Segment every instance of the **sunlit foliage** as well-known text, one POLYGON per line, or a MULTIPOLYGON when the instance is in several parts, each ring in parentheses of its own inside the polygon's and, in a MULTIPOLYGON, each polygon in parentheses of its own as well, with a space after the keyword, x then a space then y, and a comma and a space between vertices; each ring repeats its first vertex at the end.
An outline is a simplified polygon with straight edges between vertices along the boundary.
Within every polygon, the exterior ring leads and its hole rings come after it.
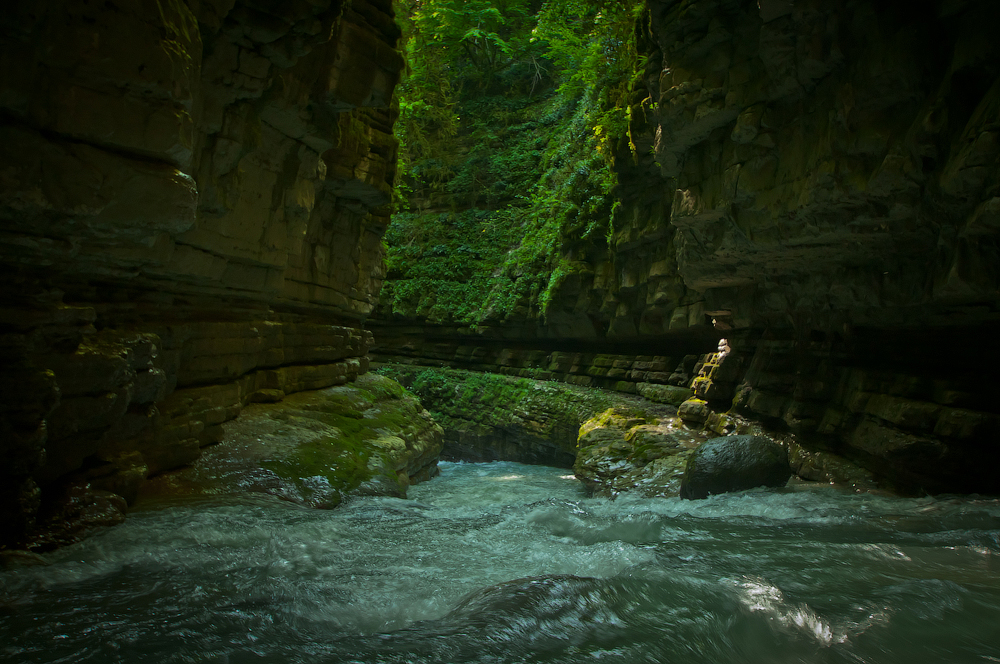
POLYGON ((404 28, 408 73, 399 89, 400 117, 396 127, 401 145, 395 219, 388 234, 389 279, 383 291, 383 305, 402 315, 473 324, 501 320, 510 315, 543 315, 553 289, 570 268, 565 256, 570 244, 603 245, 611 232, 614 212, 615 160, 629 155, 628 117, 633 76, 640 64, 635 48, 634 27, 639 2, 560 0, 397 0, 397 15, 404 28))

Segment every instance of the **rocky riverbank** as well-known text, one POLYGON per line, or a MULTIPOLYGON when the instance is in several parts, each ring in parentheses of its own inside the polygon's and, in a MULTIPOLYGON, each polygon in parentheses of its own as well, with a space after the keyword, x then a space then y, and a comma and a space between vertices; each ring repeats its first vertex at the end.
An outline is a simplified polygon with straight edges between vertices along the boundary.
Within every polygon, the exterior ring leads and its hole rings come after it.
MULTIPOLYGON (((380 365, 377 371, 398 380, 418 396, 444 430, 443 459, 473 461, 507 460, 570 467, 593 494, 612 497, 628 491, 645 496, 679 496, 689 460, 704 442, 737 434, 751 434, 742 438, 768 439, 781 450, 781 464, 787 478, 794 473, 796 481, 817 482, 856 491, 873 491, 879 486, 873 475, 830 450, 805 447, 790 434, 765 430, 763 426, 734 414, 721 416, 706 409, 707 416, 691 418, 692 404, 705 403, 693 398, 678 406, 662 401, 676 401, 675 390, 648 391, 658 402, 643 396, 532 379, 459 370, 402 365, 380 365)), ((737 470, 737 489, 755 486, 749 469, 745 477, 737 470)))
POLYGON ((166 498, 261 492, 313 507, 332 508, 351 495, 382 495, 405 497, 408 486, 435 477, 442 444, 442 430, 411 394, 389 378, 367 373, 352 384, 292 395, 277 403, 250 405, 234 420, 225 424, 221 442, 205 451, 189 468, 166 473, 144 484, 139 504, 166 498))
POLYGON ((51 501, 41 513, 26 542, 31 550, 43 551, 71 543, 123 521, 129 502, 142 509, 205 497, 262 493, 311 507, 332 508, 353 495, 379 495, 405 497, 409 486, 435 477, 442 444, 442 430, 409 392, 387 377, 367 373, 352 384, 296 393, 276 402, 248 405, 236 418, 219 425, 218 442, 202 449, 200 456, 184 466, 162 472, 149 479, 133 477, 134 486, 127 502, 120 494, 101 488, 103 476, 76 474, 59 499, 51 501))

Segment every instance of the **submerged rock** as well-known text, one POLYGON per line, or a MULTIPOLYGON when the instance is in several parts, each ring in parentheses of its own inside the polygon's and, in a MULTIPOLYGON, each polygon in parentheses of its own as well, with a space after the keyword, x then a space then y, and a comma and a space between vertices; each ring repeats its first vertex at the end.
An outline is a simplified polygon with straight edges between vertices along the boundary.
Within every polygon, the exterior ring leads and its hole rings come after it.
POLYGON ((791 476, 787 452, 783 446, 764 436, 741 435, 717 438, 708 441, 689 457, 680 488, 680 497, 688 499, 701 499, 713 494, 744 490, 761 486, 783 486, 791 476))

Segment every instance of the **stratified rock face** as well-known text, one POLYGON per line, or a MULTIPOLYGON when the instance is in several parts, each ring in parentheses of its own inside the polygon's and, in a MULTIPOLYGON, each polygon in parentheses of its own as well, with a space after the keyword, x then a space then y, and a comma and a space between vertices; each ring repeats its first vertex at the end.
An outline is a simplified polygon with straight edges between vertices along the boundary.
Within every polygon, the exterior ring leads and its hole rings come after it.
POLYGON ((164 307, 174 295, 323 308, 354 317, 368 313, 379 276, 379 237, 387 216, 395 148, 387 106, 402 62, 394 47, 398 35, 387 2, 356 2, 345 12, 338 1, 289 6, 281 3, 200 4, 138 0, 124 3, 19 3, 4 23, 3 136, 2 255, 8 267, 47 267, 45 276, 72 284, 109 282, 136 291, 157 289, 164 307))
POLYGON ((710 495, 761 487, 779 487, 784 485, 791 476, 787 452, 781 445, 766 437, 745 435, 716 438, 703 443, 688 459, 680 488, 680 498, 701 499, 710 495))
POLYGON ((765 3, 702 0, 682 2, 650 0, 649 119, 655 134, 654 152, 662 175, 674 188, 670 222, 676 228, 676 265, 687 286, 705 294, 707 309, 739 326, 789 325, 789 317, 808 317, 811 326, 833 329, 847 320, 853 325, 893 326, 980 323, 983 305, 996 306, 998 210, 1000 203, 1000 49, 990 34, 1000 17, 1000 7, 991 2, 878 3, 796 2, 790 12, 768 12, 765 3))
POLYGON ((705 363, 704 375, 692 385, 697 395, 724 411, 731 400, 741 413, 823 442, 905 491, 1000 491, 992 468, 1000 454, 990 432, 997 423, 996 350, 992 342, 1000 309, 997 207, 1000 197, 1000 50, 989 28, 1000 21, 1000 6, 990 2, 889 3, 674 1, 650 0, 647 36, 650 55, 645 78, 650 97, 643 105, 663 183, 674 192, 671 211, 677 269, 686 286, 704 294, 704 307, 729 339, 734 352, 705 363))
POLYGON ((0 270, 7 288, 0 298, 0 351, 4 368, 0 426, 2 543, 16 542, 66 482, 87 483, 131 499, 143 477, 189 462, 222 434, 219 426, 251 401, 276 400, 286 393, 343 383, 366 370, 371 335, 360 327, 372 307, 383 277, 381 237, 387 224, 396 148, 390 99, 402 65, 390 0, 330 0, 300 4, 250 0, 83 2, 14 2, 0 27, 0 143, 0 270))
POLYGON ((643 383, 689 387, 696 393, 680 416, 710 428, 729 409, 774 428, 794 432, 810 450, 840 453, 900 491, 1000 491, 1000 450, 994 434, 1000 424, 1000 392, 993 367, 1000 366, 1000 349, 993 341, 1000 327, 1000 45, 993 33, 1000 20, 1000 4, 989 0, 906 2, 855 1, 649 0, 638 29, 647 59, 633 99, 629 136, 635 151, 622 145, 616 163, 621 201, 606 248, 580 237, 559 238, 572 272, 553 288, 544 317, 536 307, 476 335, 470 329, 418 327, 427 321, 386 321, 378 357, 516 372, 539 371, 564 380, 593 380, 602 387, 652 393, 643 383), (564 369, 555 352, 572 349, 614 356, 607 370, 584 360, 564 369), (708 353, 720 336, 728 339, 729 348, 682 367, 680 356, 708 353), (668 358, 669 366, 641 377, 638 366, 668 358))

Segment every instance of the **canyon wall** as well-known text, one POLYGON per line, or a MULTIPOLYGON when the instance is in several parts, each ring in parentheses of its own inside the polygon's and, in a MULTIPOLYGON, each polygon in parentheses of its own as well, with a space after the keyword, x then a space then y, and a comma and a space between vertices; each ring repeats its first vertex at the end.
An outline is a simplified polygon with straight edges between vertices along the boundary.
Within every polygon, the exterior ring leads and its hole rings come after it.
POLYGON ((571 234, 559 238, 563 269, 543 303, 538 292, 526 297, 512 316, 471 326, 384 311, 375 328, 379 359, 478 368, 634 391, 658 384, 691 385, 699 398, 685 410, 692 423, 725 428, 723 412, 736 412, 795 435, 814 450, 833 450, 874 471, 887 486, 907 491, 1000 491, 994 468, 1000 456, 993 432, 1000 423, 1000 394, 993 377, 1000 355, 993 341, 1000 315, 1000 55, 991 27, 1000 24, 1000 6, 988 1, 873 2, 834 0, 649 0, 637 29, 645 66, 633 88, 629 139, 619 144, 617 208, 608 242, 571 234), (709 357, 720 337, 729 340, 726 352, 709 357))
MULTIPOLYGON (((987 0, 929 0, 918 3, 829 0, 649 0, 636 29, 643 64, 631 88, 629 138, 617 146, 614 214, 607 234, 568 225, 560 236, 547 287, 518 290, 503 314, 485 308, 478 321, 460 320, 427 292, 411 310, 375 309, 384 274, 383 246, 396 163, 392 93, 403 65, 390 0, 281 3, 266 0, 79 2, 56 0, 14 3, 0 29, 0 271, 6 284, 0 296, 0 546, 13 545, 72 513, 112 519, 149 476, 190 463, 246 404, 346 382, 367 370, 370 347, 382 361, 462 367, 646 394, 681 406, 689 423, 727 432, 727 412, 754 419, 798 437, 806 476, 809 454, 834 451, 873 471, 885 485, 907 491, 1000 491, 994 468, 1000 457, 992 432, 1000 425, 1000 395, 991 368, 1000 364, 994 337, 1000 322, 1000 53, 990 29, 1000 23, 1000 8, 987 0)), ((539 118, 531 137, 542 137, 559 119, 539 118)))
POLYGON ((1000 52, 987 27, 1000 21, 1000 8, 989 2, 866 3, 862 2, 760 2, 650 2, 646 107, 655 163, 672 192, 670 215, 677 268, 686 286, 703 294, 705 310, 730 337, 734 352, 719 365, 720 385, 704 380, 695 391, 769 422, 851 456, 895 485, 912 490, 1000 490, 992 469, 1000 454, 991 432, 997 423, 998 392, 991 379, 998 354, 991 340, 997 324, 1000 197, 1000 52))
POLYGON ((5 286, 0 297, 0 475, 0 544, 19 544, 35 528, 67 511, 102 513, 133 499, 145 477, 192 462, 249 401, 276 401, 286 393, 344 383, 366 370, 372 335, 363 329, 384 275, 381 239, 387 224, 396 157, 391 98, 403 64, 390 0, 364 0, 288 3, 269 0, 126 0, 122 2, 18 1, 8 8, 0 33, 0 270, 5 286))

